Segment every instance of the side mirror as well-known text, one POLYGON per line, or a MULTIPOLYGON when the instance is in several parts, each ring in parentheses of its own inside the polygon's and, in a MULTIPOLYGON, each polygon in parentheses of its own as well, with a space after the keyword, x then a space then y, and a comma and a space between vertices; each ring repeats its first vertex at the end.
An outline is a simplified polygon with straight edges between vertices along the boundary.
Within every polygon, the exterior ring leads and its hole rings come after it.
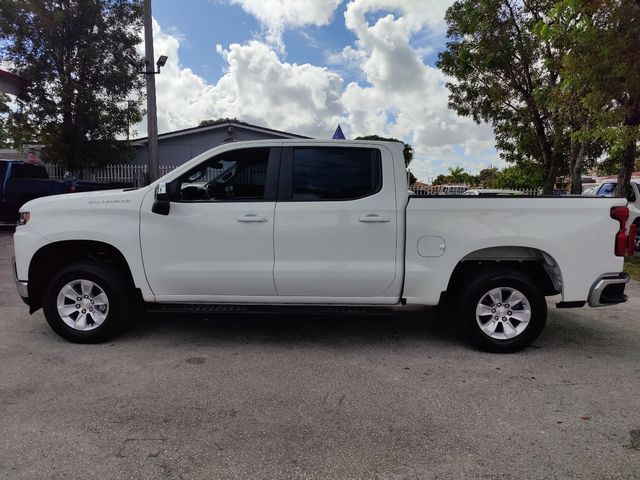
POLYGON ((156 188, 155 195, 155 199, 154 203, 152 207, 152 212, 158 214, 164 215, 168 215, 170 211, 170 198, 168 193, 167 186, 166 182, 161 182, 156 188))

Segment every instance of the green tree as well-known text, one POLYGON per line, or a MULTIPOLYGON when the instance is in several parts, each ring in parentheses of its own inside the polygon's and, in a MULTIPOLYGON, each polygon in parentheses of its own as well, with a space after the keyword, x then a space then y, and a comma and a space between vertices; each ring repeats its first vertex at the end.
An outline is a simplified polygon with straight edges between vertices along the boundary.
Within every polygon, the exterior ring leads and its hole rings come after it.
POLYGON ((450 178, 444 174, 440 174, 433 180, 432 184, 435 185, 444 185, 450 183, 450 178))
POLYGON ((590 121, 582 125, 577 134, 594 142, 605 142, 609 148, 609 158, 613 160, 620 159, 617 196, 626 197, 637 154, 640 137, 640 77, 638 70, 640 59, 640 0, 560 0, 546 20, 539 24, 540 36, 551 43, 553 47, 565 49, 567 53, 562 60, 562 80, 560 84, 562 91, 579 97, 579 108, 590 121))
POLYGON ((365 136, 361 136, 356 138, 356 140, 364 140, 385 141, 402 143, 404 146, 403 152, 405 163, 409 173, 409 180, 410 186, 417 181, 417 179, 410 170, 409 166, 414 156, 414 148, 409 144, 401 141, 395 138, 386 137, 382 137, 377 135, 369 135, 365 136))
POLYGON ((141 41, 139 34, 142 28, 142 8, 140 0, 0 0, 0 58, 10 62, 14 71, 29 83, 18 101, 16 111, 10 113, 12 137, 18 145, 27 141, 38 141, 44 145, 43 160, 61 164, 70 170, 122 160, 128 151, 116 139, 127 132, 130 121, 137 122, 143 117, 139 102, 127 102, 142 86, 142 78, 137 72, 136 64, 141 64, 135 48, 141 41))
POLYGON ((542 170, 539 164, 531 162, 505 168, 497 174, 495 181, 495 187, 505 189, 522 189, 539 188, 542 183, 542 170))
POLYGON ((484 169, 479 172, 478 177, 478 184, 485 188, 491 188, 495 187, 496 182, 498 174, 498 169, 495 167, 490 167, 484 169))
POLYGON ((448 169, 449 173, 448 177, 452 183, 457 183, 455 184, 464 183, 466 179, 467 181, 468 175, 464 170, 464 167, 449 167, 448 169))
POLYGON ((572 151, 570 143, 572 125, 567 120, 567 116, 560 113, 553 95, 560 80, 560 67, 565 50, 552 47, 549 41, 538 35, 536 28, 555 4, 554 0, 531 0, 524 2, 513 0, 458 0, 447 10, 448 40, 446 50, 439 55, 438 67, 457 81, 446 83, 450 92, 448 104, 461 115, 471 117, 477 122, 490 122, 496 138, 496 146, 502 157, 511 163, 535 161, 542 165, 543 192, 551 193, 557 176, 571 155, 577 155, 579 150, 572 151))
POLYGON ((198 125, 198 127, 211 126, 217 125, 230 122, 232 121, 238 123, 246 123, 238 121, 236 118, 228 118, 224 117, 224 118, 202 120, 198 125))

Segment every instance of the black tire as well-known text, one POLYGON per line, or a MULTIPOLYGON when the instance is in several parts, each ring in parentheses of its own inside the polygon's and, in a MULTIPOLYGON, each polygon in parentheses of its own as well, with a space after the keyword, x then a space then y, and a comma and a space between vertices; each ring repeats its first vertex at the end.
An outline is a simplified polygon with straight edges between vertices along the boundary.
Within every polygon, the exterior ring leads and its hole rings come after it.
POLYGON ((89 261, 81 261, 66 266, 55 273, 44 289, 43 296, 43 309, 46 320, 52 329, 63 338, 69 341, 77 343, 98 343, 106 341, 116 336, 128 325, 135 310, 136 302, 133 294, 134 290, 126 276, 112 265, 89 261), (80 279, 92 282, 101 288, 108 298, 108 310, 103 322, 98 327, 85 331, 75 329, 66 324, 58 312, 57 303, 58 295, 64 286, 80 279))
MULTIPOLYGON (((545 326, 547 318, 547 308, 545 298, 541 290, 529 277, 514 269, 503 267, 494 267, 471 278, 461 289, 461 299, 458 315, 467 338, 474 346, 484 351, 499 353, 512 353, 529 346, 540 334, 545 326), (492 321, 491 314, 487 317, 481 315, 480 320, 476 317, 476 310, 483 299, 487 299, 488 292, 497 288, 503 288, 505 294, 512 288, 524 294, 525 301, 515 307, 522 309, 522 303, 530 309, 530 319, 527 323, 522 322, 523 330, 511 339, 494 338, 483 331, 478 321, 492 321)), ((505 316, 500 318, 493 324, 497 326, 493 335, 504 335, 515 325, 517 329, 521 323, 516 320, 512 320, 503 312, 505 316), (501 321, 507 317, 508 327, 501 321)))

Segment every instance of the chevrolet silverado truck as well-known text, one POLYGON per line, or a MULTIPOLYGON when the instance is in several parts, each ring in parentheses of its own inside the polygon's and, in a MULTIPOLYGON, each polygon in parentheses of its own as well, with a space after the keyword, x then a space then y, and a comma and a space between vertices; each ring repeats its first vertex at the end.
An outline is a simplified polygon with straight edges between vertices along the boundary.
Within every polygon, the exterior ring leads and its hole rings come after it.
POLYGON ((15 226, 18 219, 18 212, 21 205, 35 198, 71 192, 77 192, 99 190, 107 188, 107 184, 74 180, 59 180, 50 178, 46 169, 42 164, 21 161, 0 159, 0 225, 8 225, 15 226))
POLYGON ((73 194, 33 200, 20 208, 20 220, 14 236, 16 285, 31 312, 41 309, 53 330, 69 341, 90 343, 110 339, 140 314, 142 305, 157 310, 211 312, 250 308, 305 309, 313 307, 325 312, 407 305, 438 306, 441 317, 459 321, 472 344, 489 351, 512 352, 529 345, 541 333, 547 318, 546 296, 561 295, 557 307, 605 306, 624 302, 628 277, 623 271, 623 256, 634 245, 626 230, 628 211, 625 199, 585 197, 516 197, 448 196, 414 197, 409 194, 401 144, 370 141, 273 140, 224 144, 198 156, 145 188, 73 194))

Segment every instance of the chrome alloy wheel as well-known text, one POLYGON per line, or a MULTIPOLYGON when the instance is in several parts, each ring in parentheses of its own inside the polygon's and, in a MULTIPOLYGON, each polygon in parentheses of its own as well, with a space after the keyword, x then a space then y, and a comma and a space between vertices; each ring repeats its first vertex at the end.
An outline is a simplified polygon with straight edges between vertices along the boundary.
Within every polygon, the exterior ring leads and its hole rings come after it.
POLYGON ((531 311, 528 299, 519 291, 510 287, 498 287, 489 291, 482 296, 476 307, 476 320, 481 330, 491 338, 499 340, 509 340, 521 334, 527 327, 531 318, 531 311))
POLYGON ((90 331, 100 326, 105 320, 108 314, 109 308, 109 302, 106 294, 102 288, 94 282, 84 279, 80 279, 69 282, 62 287, 57 297, 57 310, 60 317, 66 325, 76 330, 83 331, 90 331))

